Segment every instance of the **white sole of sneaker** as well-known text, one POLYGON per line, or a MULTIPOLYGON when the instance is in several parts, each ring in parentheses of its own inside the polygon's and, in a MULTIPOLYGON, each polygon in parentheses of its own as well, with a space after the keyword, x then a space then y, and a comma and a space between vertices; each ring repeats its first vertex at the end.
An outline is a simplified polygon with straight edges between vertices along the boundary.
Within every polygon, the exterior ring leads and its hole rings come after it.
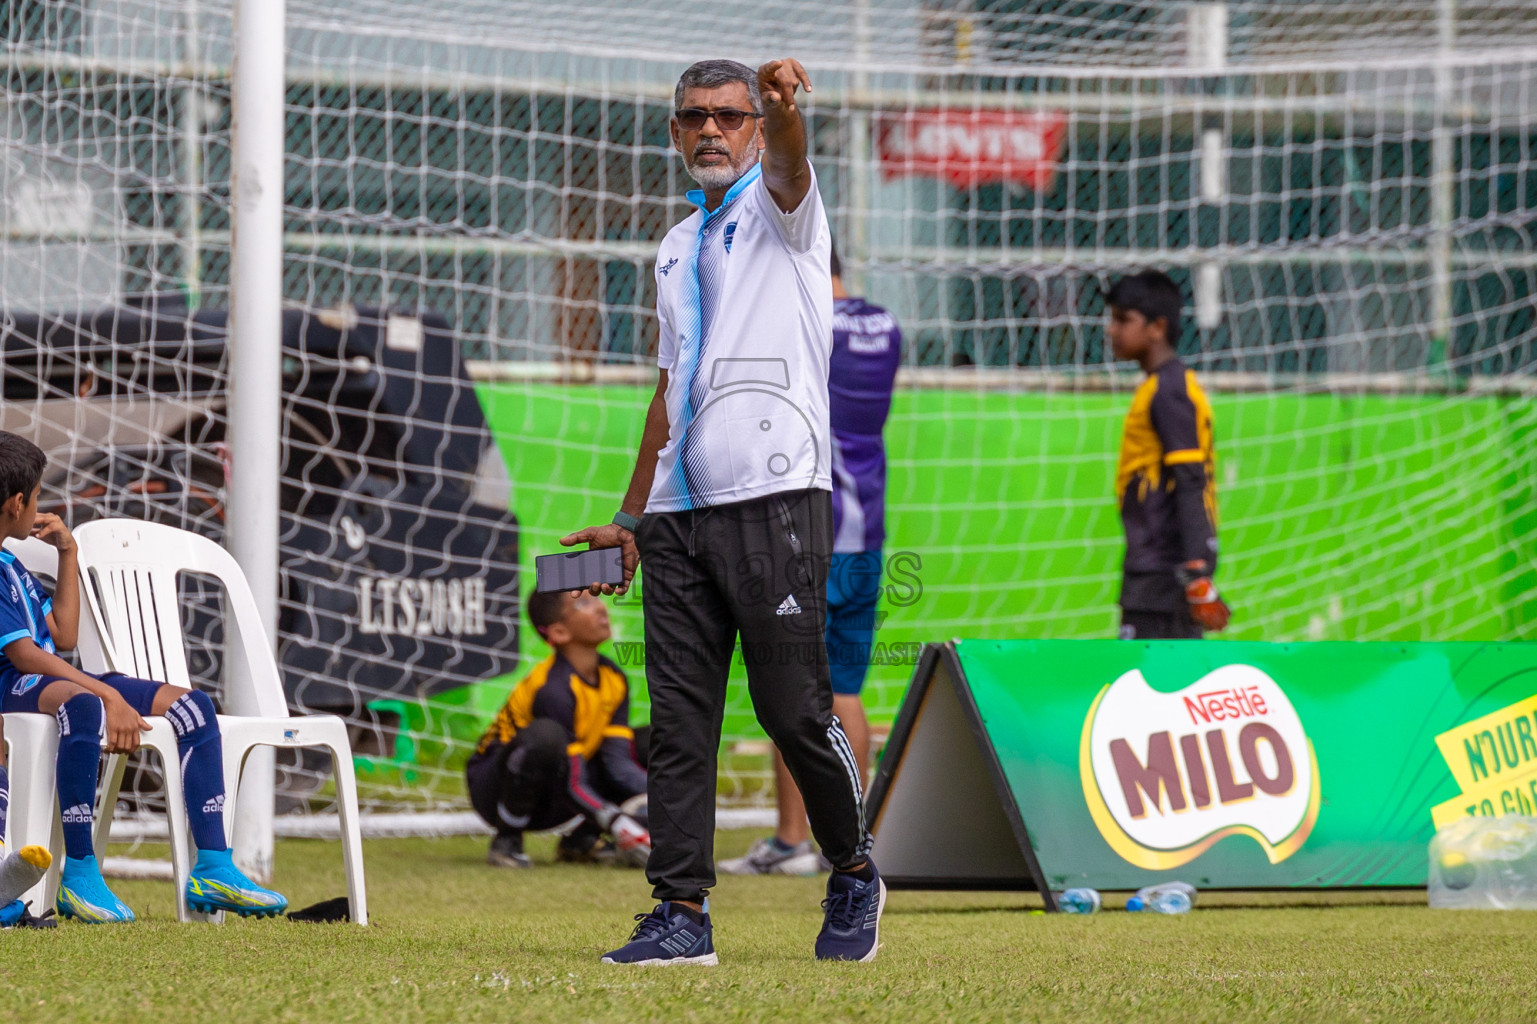
POLYGON ((819 855, 813 852, 789 857, 776 863, 767 873, 787 876, 804 877, 812 877, 823 873, 819 855))
POLYGON ((887 890, 882 879, 879 883, 880 891, 877 913, 875 942, 868 954, 861 958, 859 962, 870 962, 874 960, 879 950, 880 945, 879 934, 879 923, 880 917, 883 912, 887 894, 887 890))
POLYGON ((718 965, 718 956, 713 952, 702 956, 677 958, 658 958, 622 964, 607 957, 602 958, 602 963, 615 965, 644 967, 651 966, 672 966, 677 965, 714 966, 718 965))

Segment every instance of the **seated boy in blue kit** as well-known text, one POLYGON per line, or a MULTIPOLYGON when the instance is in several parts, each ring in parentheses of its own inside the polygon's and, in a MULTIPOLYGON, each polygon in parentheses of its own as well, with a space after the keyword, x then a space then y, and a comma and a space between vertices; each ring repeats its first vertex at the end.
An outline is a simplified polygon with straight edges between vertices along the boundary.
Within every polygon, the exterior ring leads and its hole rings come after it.
POLYGON ((188 821, 199 854, 187 882, 187 904, 197 912, 232 911, 241 915, 276 915, 287 908, 286 897, 252 883, 234 865, 225 843, 222 747, 213 703, 206 694, 113 673, 95 677, 73 667, 55 652, 72 649, 77 641, 80 609, 75 541, 61 518, 36 510, 47 457, 39 448, 17 435, 0 431, 0 536, 17 539, 36 536, 59 549, 58 582, 52 599, 12 552, 0 550, 0 713, 39 712, 57 716, 60 735, 56 771, 66 853, 56 908, 63 917, 90 923, 131 922, 135 915, 106 886, 93 853, 92 830, 101 750, 129 753, 139 747, 139 733, 150 728, 142 716, 161 715, 169 719, 177 736, 188 821))

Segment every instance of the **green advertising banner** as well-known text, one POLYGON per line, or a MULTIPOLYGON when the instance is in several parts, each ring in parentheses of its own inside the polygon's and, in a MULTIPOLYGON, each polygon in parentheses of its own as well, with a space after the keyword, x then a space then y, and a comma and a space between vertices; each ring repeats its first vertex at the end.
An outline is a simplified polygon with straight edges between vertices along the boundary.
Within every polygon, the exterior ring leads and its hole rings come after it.
POLYGON ((1533 814, 1537 804, 1537 645, 1484 643, 1317 643, 1042 641, 959 641, 925 650, 869 795, 876 858, 889 882, 910 887, 1131 889, 1174 877, 1205 888, 1314 888, 1425 885, 1428 843, 1438 826, 1467 815, 1533 814))

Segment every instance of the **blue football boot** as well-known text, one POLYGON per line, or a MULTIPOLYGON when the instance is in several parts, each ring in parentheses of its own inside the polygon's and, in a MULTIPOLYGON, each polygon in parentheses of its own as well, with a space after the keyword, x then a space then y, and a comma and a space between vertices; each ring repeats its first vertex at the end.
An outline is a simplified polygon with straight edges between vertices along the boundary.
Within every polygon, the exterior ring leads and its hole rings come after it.
POLYGON ((57 913, 62 917, 88 923, 127 923, 135 920, 132 910, 112 893, 103 880, 95 856, 89 856, 82 858, 65 858, 56 904, 57 913))
POLYGON ((869 962, 874 959, 879 948, 878 926, 887 891, 877 872, 868 883, 850 874, 835 871, 829 878, 826 898, 822 904, 825 914, 823 927, 816 940, 815 949, 817 959, 869 962))
POLYGON ((636 915, 637 925, 628 943, 619 949, 605 954, 601 962, 607 964, 627 964, 639 966, 696 965, 713 966, 719 962, 713 947, 713 933, 708 911, 708 901, 704 901, 703 923, 695 923, 689 916, 675 909, 670 901, 661 903, 647 914, 636 915))
POLYGON ((263 888, 250 880, 234 865, 230 852, 200 850, 186 886, 186 902, 190 909, 207 914, 219 911, 230 911, 242 916, 272 917, 281 913, 289 906, 286 897, 274 891, 263 888))

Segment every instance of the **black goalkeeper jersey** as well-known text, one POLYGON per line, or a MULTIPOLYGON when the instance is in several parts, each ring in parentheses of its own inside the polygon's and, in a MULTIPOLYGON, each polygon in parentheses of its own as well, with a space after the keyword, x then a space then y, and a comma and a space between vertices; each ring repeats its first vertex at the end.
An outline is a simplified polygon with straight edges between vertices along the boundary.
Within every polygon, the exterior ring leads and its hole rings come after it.
POLYGON ((1181 611, 1187 600, 1174 570, 1184 563, 1203 559, 1214 573, 1217 563, 1215 468, 1212 410, 1195 374, 1175 358, 1148 375, 1135 392, 1125 422, 1115 486, 1126 538, 1121 604, 1122 608, 1152 611, 1181 611))

